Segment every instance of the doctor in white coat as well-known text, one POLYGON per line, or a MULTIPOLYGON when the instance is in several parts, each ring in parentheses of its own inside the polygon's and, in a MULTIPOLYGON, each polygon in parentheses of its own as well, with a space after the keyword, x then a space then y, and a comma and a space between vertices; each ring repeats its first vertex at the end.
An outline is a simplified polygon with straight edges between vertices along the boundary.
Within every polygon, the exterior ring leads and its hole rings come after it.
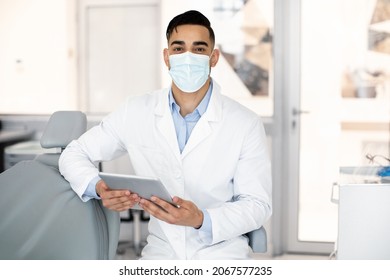
POLYGON ((164 60, 172 78, 172 87, 135 97, 128 98, 121 108, 105 117, 99 125, 92 128, 78 139, 70 143, 62 154, 59 163, 61 173, 70 182, 72 187, 82 200, 101 199, 105 207, 118 211, 129 209, 137 203, 151 215, 147 243, 142 252, 142 259, 249 259, 251 251, 245 233, 261 227, 271 215, 271 166, 267 150, 266 137, 260 117, 236 102, 223 95, 219 86, 210 76, 210 69, 218 63, 219 51, 214 48, 215 40, 214 33, 207 18, 197 11, 188 11, 173 18, 167 28, 168 47, 163 51, 164 60), (98 175, 97 162, 111 160, 127 152, 137 175, 158 177, 167 188, 179 209, 155 197, 147 200, 125 190, 112 190, 98 175))

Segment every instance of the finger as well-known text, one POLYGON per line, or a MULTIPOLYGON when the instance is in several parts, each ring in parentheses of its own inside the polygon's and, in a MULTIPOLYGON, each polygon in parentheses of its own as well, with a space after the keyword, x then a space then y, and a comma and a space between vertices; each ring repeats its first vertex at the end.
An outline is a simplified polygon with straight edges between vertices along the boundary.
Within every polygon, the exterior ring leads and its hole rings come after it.
POLYGON ((177 211, 178 208, 180 208, 180 206, 176 207, 166 201, 159 198, 160 197, 152 196, 151 199, 152 202, 156 204, 162 208, 167 212, 172 214, 176 213, 173 211, 177 211))
POLYGON ((181 198, 176 196, 174 196, 172 200, 173 203, 178 206, 179 209, 185 202, 186 201, 181 198))
POLYGON ((108 200, 110 201, 112 205, 119 204, 124 204, 129 203, 134 204, 139 202, 139 198, 138 197, 128 196, 122 196, 122 197, 110 199, 108 200))
POLYGON ((141 199, 139 203, 139 204, 143 210, 144 210, 156 218, 169 223, 171 215, 162 208, 153 202, 145 199, 141 199))
POLYGON ((159 210, 163 210, 163 209, 153 202, 145 199, 141 198, 139 203, 141 207, 145 210, 149 212, 157 213, 159 210))
POLYGON ((117 204, 110 207, 107 207, 108 209, 113 210, 119 212, 121 212, 131 208, 131 205, 127 205, 126 203, 122 204, 117 204))
POLYGON ((109 199, 114 198, 129 197, 132 193, 128 190, 113 190, 109 189, 109 190, 103 192, 100 196, 103 198, 109 199))
POLYGON ((138 202, 132 201, 127 201, 123 202, 118 202, 114 204, 106 204, 108 205, 102 204, 106 207, 112 210, 118 211, 122 211, 127 210, 134 207, 138 202))
POLYGON ((129 196, 123 196, 111 198, 102 198, 103 202, 103 205, 108 208, 117 210, 119 208, 123 208, 123 207, 127 208, 132 207, 137 203, 138 203, 140 199, 137 194, 133 194, 129 196))
POLYGON ((127 202, 127 203, 118 204, 113 207, 113 210, 120 212, 125 211, 129 209, 133 208, 136 203, 131 203, 127 202))

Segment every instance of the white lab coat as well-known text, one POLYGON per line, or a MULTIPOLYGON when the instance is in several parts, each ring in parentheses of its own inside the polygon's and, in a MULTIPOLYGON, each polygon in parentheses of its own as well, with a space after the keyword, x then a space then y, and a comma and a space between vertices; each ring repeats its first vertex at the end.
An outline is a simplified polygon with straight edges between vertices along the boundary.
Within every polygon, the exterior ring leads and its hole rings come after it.
POLYGON ((174 126, 168 102, 168 88, 145 95, 129 98, 123 106, 103 119, 102 123, 88 131, 76 141, 71 142, 60 158, 60 170, 77 194, 81 197, 91 179, 98 175, 98 170, 91 162, 110 160, 126 152, 129 154, 132 164, 137 175, 159 177, 172 196, 178 196, 184 199, 193 201, 200 209, 205 209, 209 212, 212 223, 212 238, 193 228, 168 224, 152 217, 149 224, 149 235, 143 253, 143 259, 242 259, 249 258, 250 250, 247 239, 243 234, 260 227, 271 216, 271 169, 264 129, 260 117, 236 102, 221 94, 219 86, 214 82, 213 90, 207 110, 195 127, 182 153, 179 150, 174 126))

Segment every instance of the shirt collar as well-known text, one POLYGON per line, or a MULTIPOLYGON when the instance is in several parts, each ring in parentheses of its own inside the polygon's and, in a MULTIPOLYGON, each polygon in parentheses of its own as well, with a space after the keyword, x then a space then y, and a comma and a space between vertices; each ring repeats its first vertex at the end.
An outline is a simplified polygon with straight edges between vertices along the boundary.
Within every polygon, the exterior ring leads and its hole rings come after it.
MULTIPOLYGON (((213 82, 211 78, 210 85, 206 94, 200 103, 196 108, 194 111, 195 112, 196 110, 201 117, 206 111, 210 100, 213 87, 213 82)), ((169 102, 171 113, 174 111, 174 107, 176 107, 178 109, 180 108, 178 104, 176 102, 173 96, 172 89, 173 88, 170 88, 169 93, 169 102)))

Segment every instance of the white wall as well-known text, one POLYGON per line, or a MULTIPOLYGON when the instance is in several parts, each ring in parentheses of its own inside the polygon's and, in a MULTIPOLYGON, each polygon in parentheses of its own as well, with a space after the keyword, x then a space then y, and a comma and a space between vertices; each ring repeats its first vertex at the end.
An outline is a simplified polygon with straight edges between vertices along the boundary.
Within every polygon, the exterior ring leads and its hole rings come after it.
POLYGON ((76 84, 75 67, 75 52, 74 27, 75 21, 69 19, 72 15, 73 1, 59 0, 1 0, 0 6, 0 113, 36 113, 40 114, 49 113, 61 109, 70 109, 76 107, 76 99, 75 88, 76 84))
MULTIPOLYGON (((82 48, 80 34, 85 23, 80 21, 80 5, 83 1, 73 0, 1 0, 0 8, 0 114, 50 114, 57 110, 85 110, 90 107, 88 102, 92 102, 84 85, 88 74, 80 67, 86 54, 82 52, 82 48)), ((158 0, 160 12, 159 23, 160 45, 155 46, 158 53, 156 64, 160 69, 160 76, 155 81, 158 86, 166 87, 170 85, 171 80, 163 60, 163 49, 167 46, 165 35, 166 28, 170 20, 178 14, 191 9, 199 10, 209 18, 216 32, 217 43, 222 39, 225 26, 220 30, 217 22, 214 18, 213 5, 214 1, 204 0, 195 1, 187 0, 158 0)), ((247 106, 267 116, 272 115, 272 106, 271 99, 254 99, 222 56, 219 63, 212 71, 212 75, 224 90, 224 94, 232 97, 247 106)), ((126 3, 130 1, 112 0, 95 0, 96 3, 126 3)), ((139 28, 139 34, 132 33, 134 38, 144 38, 143 28, 139 28)), ((107 104, 109 108, 116 107, 116 104, 107 104)), ((150 80, 146 80, 144 84, 150 84, 150 80)), ((134 54, 139 57, 139 53, 134 54)))

